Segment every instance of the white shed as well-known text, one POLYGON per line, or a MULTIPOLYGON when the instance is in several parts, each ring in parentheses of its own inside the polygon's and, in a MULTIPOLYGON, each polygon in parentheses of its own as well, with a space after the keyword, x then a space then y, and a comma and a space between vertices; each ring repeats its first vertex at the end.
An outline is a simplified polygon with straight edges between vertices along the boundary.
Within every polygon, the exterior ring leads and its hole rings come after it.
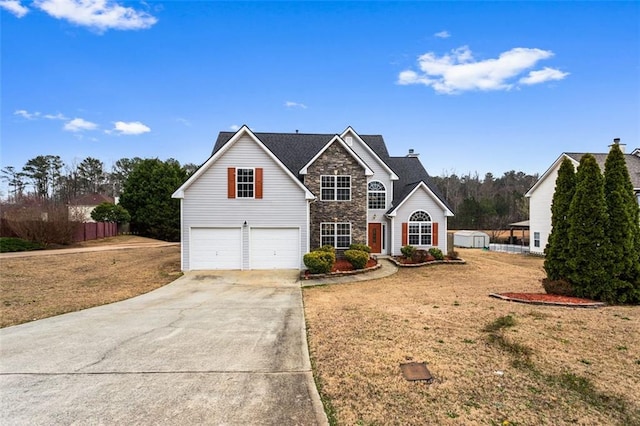
POLYGON ((468 248, 480 248, 489 247, 490 239, 489 235, 480 231, 464 230, 454 232, 454 246, 468 248))

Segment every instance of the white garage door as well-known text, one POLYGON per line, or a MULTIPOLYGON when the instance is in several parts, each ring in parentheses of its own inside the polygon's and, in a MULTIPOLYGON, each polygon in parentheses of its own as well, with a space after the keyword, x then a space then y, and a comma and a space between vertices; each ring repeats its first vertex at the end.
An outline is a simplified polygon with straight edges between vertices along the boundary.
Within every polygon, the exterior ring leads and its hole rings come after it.
POLYGON ((229 269, 241 269, 241 228, 191 228, 190 257, 190 270, 196 270, 229 269))
POLYGON ((299 232, 298 228, 251 228, 250 251, 251 269, 299 269, 300 265, 300 252, 299 247, 300 243, 299 232))

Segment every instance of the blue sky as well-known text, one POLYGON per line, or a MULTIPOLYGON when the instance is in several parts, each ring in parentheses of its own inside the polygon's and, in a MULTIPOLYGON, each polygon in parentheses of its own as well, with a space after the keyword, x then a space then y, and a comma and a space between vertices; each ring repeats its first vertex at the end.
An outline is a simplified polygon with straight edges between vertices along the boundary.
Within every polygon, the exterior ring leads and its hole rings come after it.
POLYGON ((244 123, 257 132, 340 133, 349 125, 362 134, 383 134, 392 155, 402 155, 413 147, 430 174, 479 172, 499 175, 512 169, 541 174, 564 151, 605 152, 614 137, 620 137, 629 149, 640 146, 640 2, 250 2, 170 1, 130 2, 99 0, 0 0, 1 48, 1 165, 21 168, 27 160, 38 155, 60 155, 68 165, 90 156, 101 159, 108 168, 121 157, 155 157, 199 164, 207 160, 218 132, 236 129, 244 123))

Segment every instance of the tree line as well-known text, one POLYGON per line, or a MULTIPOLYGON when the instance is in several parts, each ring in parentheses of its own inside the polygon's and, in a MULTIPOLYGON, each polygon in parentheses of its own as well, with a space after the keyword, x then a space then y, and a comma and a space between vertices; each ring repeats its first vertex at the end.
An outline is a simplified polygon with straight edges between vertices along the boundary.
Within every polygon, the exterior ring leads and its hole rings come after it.
MULTIPOLYGON (((8 203, 19 203, 24 200, 30 198, 58 203, 69 204, 82 195, 91 194, 102 194, 114 197, 119 196, 129 175, 136 165, 144 160, 138 157, 118 159, 109 170, 102 161, 96 158, 88 157, 77 163, 65 164, 59 155, 40 155, 28 160, 21 169, 10 165, 2 168, 0 177, 7 183, 8 190, 7 199, 8 203)), ((187 174, 191 174, 198 167, 194 164, 188 163, 180 167, 184 169, 187 174)), ((171 163, 178 161, 170 159, 171 163)))
MULTIPOLYGON (((41 155, 31 159, 20 169, 10 166, 4 167, 0 172, 8 187, 7 201, 11 204, 20 204, 27 201, 44 201, 56 204, 70 205, 79 197, 86 194, 102 194, 114 197, 121 196, 121 202, 131 215, 132 229, 152 236, 175 239, 175 232, 170 225, 159 225, 159 218, 149 219, 154 216, 167 215, 167 210, 155 209, 160 207, 158 203, 165 197, 178 206, 177 200, 170 200, 171 193, 198 168, 192 162, 181 166, 177 160, 171 159, 164 161, 138 158, 121 158, 108 170, 103 162, 96 158, 88 157, 77 163, 66 165, 58 155, 41 155), (135 205, 137 196, 150 202, 149 206, 141 210, 135 205), (174 177, 168 181, 158 174, 163 171, 174 177), (135 179, 129 181, 135 169, 139 169, 135 179), (153 191, 157 191, 157 196, 148 196, 153 191), (129 195, 137 191, 136 198, 129 195), (128 182, 130 191, 125 191, 128 182), (143 186, 137 187, 141 179, 143 186), (142 173, 148 176, 137 176, 142 173)), ((453 173, 431 178, 433 182, 454 211, 455 216, 449 220, 449 229, 482 229, 489 230, 506 229, 509 223, 528 219, 528 200, 523 195, 537 181, 538 176, 512 170, 499 177, 487 172, 481 180, 477 172, 460 175, 453 173)), ((175 221, 180 217, 177 212, 175 221)))
POLYGON ((42 155, 29 160, 20 171, 10 165, 2 169, 2 178, 8 183, 9 193, 3 208, 3 217, 13 223, 38 225, 38 229, 44 227, 43 220, 53 225, 48 228, 65 228, 66 232, 58 233, 45 242, 67 243, 71 235, 66 222, 74 220, 67 206, 73 205, 78 197, 88 194, 101 194, 120 198, 119 204, 125 211, 104 206, 99 218, 114 216, 129 218, 131 232, 145 236, 171 241, 178 241, 180 237, 180 200, 170 198, 172 194, 198 167, 190 163, 183 165, 173 158, 163 161, 158 159, 124 158, 116 161, 110 172, 106 171, 103 163, 97 159, 88 157, 75 166, 65 166, 58 155, 42 155))
POLYGON ((455 173, 448 175, 444 174, 438 177, 430 177, 452 209, 456 215, 448 220, 448 228, 453 229, 479 229, 490 230, 507 229, 509 223, 525 220, 529 218, 529 206, 528 199, 523 196, 539 178, 537 174, 531 175, 513 170, 505 173, 500 177, 496 178, 492 173, 488 173, 481 179, 477 172, 473 174, 469 173, 459 176, 455 173))

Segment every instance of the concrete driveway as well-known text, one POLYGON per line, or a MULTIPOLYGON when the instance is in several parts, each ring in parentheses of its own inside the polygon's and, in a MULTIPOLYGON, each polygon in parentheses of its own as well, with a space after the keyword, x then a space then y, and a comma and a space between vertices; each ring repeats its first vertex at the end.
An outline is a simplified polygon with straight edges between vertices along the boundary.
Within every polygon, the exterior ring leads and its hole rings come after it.
POLYGON ((222 273, 190 273, 163 288, 129 300, 0 330, 1 423, 5 425, 24 424, 143 424, 314 425, 327 423, 311 372, 306 340, 301 291, 296 271, 226 272, 222 273))

